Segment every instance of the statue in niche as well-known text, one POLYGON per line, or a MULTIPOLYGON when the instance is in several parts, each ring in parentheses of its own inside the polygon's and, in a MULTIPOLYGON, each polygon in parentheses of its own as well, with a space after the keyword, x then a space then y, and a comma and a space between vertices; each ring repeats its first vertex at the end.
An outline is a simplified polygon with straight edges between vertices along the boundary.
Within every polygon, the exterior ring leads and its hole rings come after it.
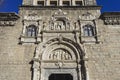
POLYGON ((46 30, 46 22, 43 22, 43 30, 46 30))
POLYGON ((79 30, 79 23, 78 22, 74 22, 74 30, 79 30))
POLYGON ((76 26, 76 22, 74 22, 74 28, 76 31, 77 24, 76 26))
POLYGON ((56 30, 62 30, 62 25, 59 23, 57 23, 56 28, 56 30))
POLYGON ((66 30, 70 30, 70 23, 68 22, 67 21, 66 30))
POLYGON ((52 21, 51 26, 51 30, 54 30, 54 23, 52 21))
POLYGON ((57 20, 55 21, 51 21, 49 22, 50 26, 50 30, 60 30, 58 31, 62 30, 66 30, 66 22, 63 20, 57 20))

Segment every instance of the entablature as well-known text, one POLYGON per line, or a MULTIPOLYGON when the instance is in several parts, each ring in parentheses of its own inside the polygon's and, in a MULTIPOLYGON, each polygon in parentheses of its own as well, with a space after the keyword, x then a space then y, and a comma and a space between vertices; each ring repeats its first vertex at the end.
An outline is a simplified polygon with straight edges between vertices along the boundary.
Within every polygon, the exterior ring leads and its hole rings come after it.
POLYGON ((104 21, 104 24, 109 25, 120 25, 120 12, 106 12, 102 14, 101 17, 104 21))
POLYGON ((21 5, 28 5, 41 6, 86 6, 93 5, 97 5, 96 2, 96 0, 23 0, 23 4, 21 5))
POLYGON ((0 13, 0 26, 14 26, 16 24, 16 20, 18 20, 20 18, 17 14, 13 13, 0 13))
POLYGON ((39 6, 27 5, 24 5, 20 6, 21 11, 22 9, 35 10, 40 10, 49 9, 53 10, 62 9, 67 10, 65 9, 69 10, 67 9, 74 10, 78 10, 76 9, 81 10, 79 9, 84 10, 88 9, 89 11, 89 9, 92 10, 100 10, 101 8, 101 6, 95 6, 97 5, 91 6, 68 6, 70 7, 66 6, 39 6))

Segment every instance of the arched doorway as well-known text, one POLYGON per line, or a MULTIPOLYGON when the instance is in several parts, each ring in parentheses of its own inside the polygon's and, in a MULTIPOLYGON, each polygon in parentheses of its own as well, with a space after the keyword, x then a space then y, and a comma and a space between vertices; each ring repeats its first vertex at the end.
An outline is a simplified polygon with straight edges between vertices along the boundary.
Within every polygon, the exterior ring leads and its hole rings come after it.
POLYGON ((33 80, 82 80, 84 77, 83 73, 84 74, 83 70, 80 69, 85 66, 83 65, 85 64, 81 64, 83 60, 82 61, 83 54, 81 49, 79 45, 75 43, 74 42, 74 41, 64 38, 60 39, 62 38, 55 38, 53 39, 52 39, 43 44, 40 44, 36 50, 36 52, 33 65, 33 80))
POLYGON ((73 76, 70 74, 52 74, 50 75, 48 80, 73 80, 73 76))

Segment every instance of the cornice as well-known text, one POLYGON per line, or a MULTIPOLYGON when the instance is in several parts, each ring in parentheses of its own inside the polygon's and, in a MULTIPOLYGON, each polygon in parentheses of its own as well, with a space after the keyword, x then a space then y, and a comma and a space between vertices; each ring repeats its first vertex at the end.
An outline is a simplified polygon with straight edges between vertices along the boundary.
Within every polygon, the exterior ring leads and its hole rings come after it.
POLYGON ((20 18, 18 15, 19 14, 13 13, 8 13, 0 12, 0 21, 14 21, 20 18))
POLYGON ((0 26, 14 26, 16 23, 16 19, 17 21, 20 17, 15 13, 7 13, 1 12, 0 15, 0 26))
POLYGON ((100 18, 103 19, 105 24, 108 25, 120 25, 120 12, 106 12, 102 14, 100 18))
POLYGON ((72 9, 70 10, 74 9, 74 10, 78 9, 81 10, 79 9, 83 10, 81 9, 85 10, 89 9, 93 10, 97 10, 95 9, 100 10, 101 8, 101 6, 34 6, 30 5, 32 6, 28 5, 23 5, 19 7, 21 8, 19 9, 27 9, 34 10, 32 9, 37 10, 37 9, 44 10, 49 9, 53 10, 60 9, 72 9))

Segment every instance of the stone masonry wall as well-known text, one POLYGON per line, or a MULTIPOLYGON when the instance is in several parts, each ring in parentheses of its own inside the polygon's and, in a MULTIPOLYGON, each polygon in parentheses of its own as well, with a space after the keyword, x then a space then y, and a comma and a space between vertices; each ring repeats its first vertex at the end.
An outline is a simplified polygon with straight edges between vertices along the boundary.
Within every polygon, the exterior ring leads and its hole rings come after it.
POLYGON ((20 45, 19 42, 19 38, 21 34, 22 29, 21 25, 22 23, 20 22, 22 22, 20 19, 15 22, 17 22, 15 26, 0 26, 0 80, 31 80, 31 61, 34 54, 35 47, 33 46, 35 45, 20 45))
MULTIPOLYGON (((46 10, 42 11, 38 10, 21 10, 20 13, 21 18, 18 20, 15 26, 0 26, 0 80, 31 80, 32 72, 31 70, 32 64, 31 60, 32 61, 35 51, 35 46, 36 48, 37 44, 28 44, 20 45, 19 42, 19 38, 21 34, 23 26, 22 25, 22 20, 24 15, 29 15, 27 14, 31 12, 35 12, 39 15, 44 17, 44 20, 47 20, 55 11, 56 10, 50 11, 52 10, 46 10)), ((98 28, 98 38, 100 42, 99 44, 93 43, 83 43, 84 48, 86 55, 88 58, 87 65, 89 72, 89 80, 120 80, 120 48, 120 29, 119 25, 104 25, 103 21, 100 19, 95 22, 97 22, 96 24, 98 28)), ((75 20, 78 16, 78 14, 81 14, 87 11, 88 10, 77 10, 76 12, 71 10, 64 10, 64 11, 69 13, 69 18, 75 20)), ((96 14, 96 11, 94 10, 90 10, 91 13, 96 14)), ((73 39, 73 36, 70 38, 73 39)))
POLYGON ((98 23, 97 25, 99 26, 100 40, 100 44, 84 44, 86 52, 87 57, 88 55, 88 59, 89 59, 87 63, 88 63, 88 68, 89 72, 90 80, 119 80, 120 78, 120 67, 119 69, 120 65, 120 39, 119 41, 120 37, 120 29, 119 25, 103 25, 103 21, 99 20, 98 19, 98 23))

